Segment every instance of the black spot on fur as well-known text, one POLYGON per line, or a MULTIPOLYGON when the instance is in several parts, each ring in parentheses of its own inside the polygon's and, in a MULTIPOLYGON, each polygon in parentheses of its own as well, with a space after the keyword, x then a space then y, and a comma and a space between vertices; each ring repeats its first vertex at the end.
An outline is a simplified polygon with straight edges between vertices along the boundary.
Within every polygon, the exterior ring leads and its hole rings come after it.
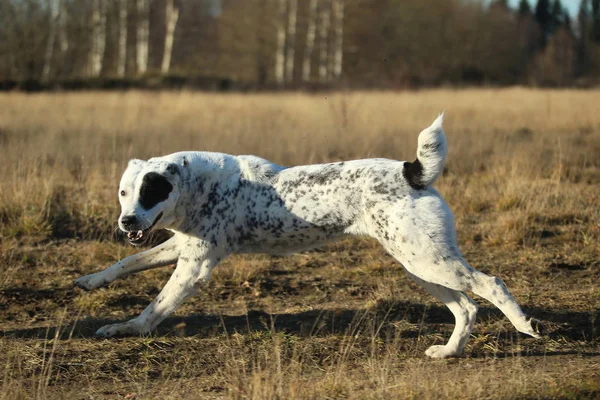
POLYGON ((422 146, 423 149, 428 150, 432 150, 436 151, 440 149, 442 145, 442 142, 438 142, 440 141, 433 143, 427 143, 423 145, 422 146))
POLYGON ((180 174, 179 169, 177 165, 172 163, 167 166, 167 171, 172 174, 175 175, 180 174))
POLYGON ((389 192, 389 191, 386 185, 382 183, 381 183, 376 186, 373 187, 373 191, 376 193, 381 194, 388 194, 389 192))
POLYGON ((420 190, 426 188, 422 181, 423 170, 423 166, 418 158, 413 162, 404 162, 403 175, 404 177, 411 187, 415 189, 420 190))
POLYGON ((329 184, 333 181, 341 178, 340 170, 330 166, 320 171, 316 172, 306 176, 306 180, 309 185, 311 181, 318 185, 322 185, 329 184))
POLYGON ((140 205, 146 210, 151 209, 159 203, 167 199, 173 187, 165 177, 157 173, 151 172, 144 176, 140 190, 140 205))

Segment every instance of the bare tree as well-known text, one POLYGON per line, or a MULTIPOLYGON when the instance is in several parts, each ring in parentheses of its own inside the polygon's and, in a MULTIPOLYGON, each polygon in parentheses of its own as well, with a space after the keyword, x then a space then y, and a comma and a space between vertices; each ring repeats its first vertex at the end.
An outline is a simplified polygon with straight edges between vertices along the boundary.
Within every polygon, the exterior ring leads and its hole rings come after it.
POLYGON ((106 0, 93 0, 92 21, 92 44, 90 54, 90 67, 92 76, 100 76, 102 70, 104 55, 106 44, 106 23, 107 13, 106 0))
POLYGON ((285 82, 284 70, 285 64, 285 49, 286 33, 284 21, 285 21, 286 0, 278 0, 278 12, 276 24, 276 36, 277 40, 275 58, 275 79, 277 83, 281 85, 285 82))
POLYGON ((58 30, 60 46, 61 51, 63 54, 67 52, 69 48, 69 44, 67 32, 67 23, 68 15, 67 8, 65 0, 58 0, 59 6, 56 8, 59 8, 59 13, 58 30))
POLYGON ((297 11, 297 0, 288 0, 288 19, 287 36, 286 73, 286 81, 291 83, 294 79, 295 54, 296 40, 297 11))
POLYGON ((269 24, 266 22, 271 20, 272 16, 268 14, 270 0, 257 0, 257 6, 253 7, 256 14, 255 15, 254 19, 257 25, 257 29, 255 29, 256 47, 256 57, 255 61, 256 67, 256 80, 259 86, 264 86, 267 80, 268 74, 268 66, 270 63, 271 49, 269 45, 270 34, 271 32, 268 28, 269 24))
POLYGON ((335 23, 335 32, 334 53, 333 74, 336 79, 340 78, 342 74, 343 50, 344 19, 344 0, 334 0, 333 5, 333 11, 335 23))
POLYGON ((312 53, 314 48, 314 44, 316 32, 317 3, 317 0, 310 0, 309 8, 308 23, 306 39, 306 44, 303 59, 302 80, 306 81, 310 80, 311 68, 312 53))
MULTIPOLYGON (((160 0, 0 0, 0 81, 43 81, 80 76, 99 77, 111 72, 120 77, 147 73, 153 67, 160 68, 161 73, 170 74, 176 66, 178 72, 185 75, 198 73, 223 78, 222 82, 255 82, 262 86, 270 81, 283 87, 293 81, 326 83, 343 79, 359 84, 434 85, 441 82, 514 84, 569 85, 576 79, 595 78, 600 70, 600 45, 592 40, 594 21, 600 21, 600 0, 576 0, 581 6, 578 23, 571 28, 565 15, 557 19, 562 27, 547 35, 547 50, 539 49, 540 27, 529 1, 521 0, 518 14, 509 6, 517 1, 494 0, 480 1, 453 0, 160 0)), ((552 9, 556 9, 561 2, 551 0, 552 9)))
POLYGON ((166 27, 164 49, 161 70, 163 74, 169 73, 172 52, 174 39, 174 34, 179 15, 179 9, 174 7, 174 0, 166 0, 166 8, 165 12, 166 16, 166 27))
POLYGON ((319 77, 322 82, 328 80, 329 73, 328 69, 329 41, 330 15, 331 16, 330 4, 327 0, 325 3, 324 1, 325 7, 321 11, 321 22, 319 28, 320 47, 319 64, 319 77))
POLYGON ((127 35, 128 31, 127 27, 128 5, 128 0, 119 0, 119 22, 118 45, 118 58, 117 73, 119 77, 124 77, 126 69, 127 49, 127 35))
POLYGON ((54 51, 54 47, 56 32, 60 11, 60 0, 46 0, 47 5, 49 12, 50 17, 49 20, 49 29, 44 60, 44 66, 42 72, 42 80, 48 80, 50 76, 52 60, 54 51))
POLYGON ((140 75, 146 73, 148 65, 149 41, 149 0, 137 0, 137 15, 136 38, 136 51, 137 71, 140 75))

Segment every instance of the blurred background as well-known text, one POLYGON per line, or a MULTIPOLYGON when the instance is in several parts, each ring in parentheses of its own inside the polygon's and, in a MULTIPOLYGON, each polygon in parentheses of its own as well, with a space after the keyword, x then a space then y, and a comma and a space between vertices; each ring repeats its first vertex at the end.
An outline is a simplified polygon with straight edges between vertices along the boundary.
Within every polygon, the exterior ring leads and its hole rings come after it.
POLYGON ((209 89, 338 88, 408 88, 444 85, 486 85, 589 86, 598 80, 600 73, 600 0, 210 0, 0 0, 0 87, 6 89, 134 87, 192 87, 209 89))

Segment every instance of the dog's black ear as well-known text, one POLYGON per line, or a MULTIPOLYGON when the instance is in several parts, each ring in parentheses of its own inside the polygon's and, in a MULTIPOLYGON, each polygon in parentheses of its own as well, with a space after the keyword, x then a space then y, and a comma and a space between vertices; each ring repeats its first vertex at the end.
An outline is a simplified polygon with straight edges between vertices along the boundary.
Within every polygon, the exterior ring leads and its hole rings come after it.
POLYGON ((154 172, 146 173, 143 178, 139 193, 139 200, 140 204, 145 210, 149 210, 161 202, 168 199, 169 195, 173 191, 173 186, 169 181, 167 177, 161 174, 154 172))
POLYGON ((169 174, 174 175, 180 175, 180 169, 178 165, 174 163, 170 163, 166 168, 166 170, 169 174))

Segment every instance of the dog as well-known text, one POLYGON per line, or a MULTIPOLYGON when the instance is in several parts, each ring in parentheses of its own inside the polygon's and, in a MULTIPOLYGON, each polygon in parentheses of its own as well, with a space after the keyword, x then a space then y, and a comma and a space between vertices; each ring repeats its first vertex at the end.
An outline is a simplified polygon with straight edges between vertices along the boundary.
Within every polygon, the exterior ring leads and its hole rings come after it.
POLYGON ((160 293, 138 317, 127 322, 103 326, 95 334, 101 337, 147 334, 210 279, 213 268, 223 259, 233 253, 265 253, 282 255, 310 249, 348 235, 366 235, 376 239, 404 268, 411 278, 448 307, 455 317, 455 327, 447 344, 430 346, 425 354, 433 359, 461 355, 472 331, 478 307, 465 292, 470 291, 490 301, 504 313, 518 331, 536 338, 540 337, 539 322, 526 316, 500 279, 475 270, 462 257, 457 245, 453 215, 441 196, 431 186, 443 171, 447 150, 442 114, 418 135, 417 159, 412 163, 379 158, 285 168, 255 156, 238 156, 207 152, 181 152, 145 161, 135 159, 130 161, 121 179, 119 190, 120 211, 119 226, 133 246, 143 244, 152 230, 168 229, 175 235, 160 245, 122 260, 106 270, 78 278, 74 284, 89 291, 134 273, 176 263, 176 268, 160 293))

